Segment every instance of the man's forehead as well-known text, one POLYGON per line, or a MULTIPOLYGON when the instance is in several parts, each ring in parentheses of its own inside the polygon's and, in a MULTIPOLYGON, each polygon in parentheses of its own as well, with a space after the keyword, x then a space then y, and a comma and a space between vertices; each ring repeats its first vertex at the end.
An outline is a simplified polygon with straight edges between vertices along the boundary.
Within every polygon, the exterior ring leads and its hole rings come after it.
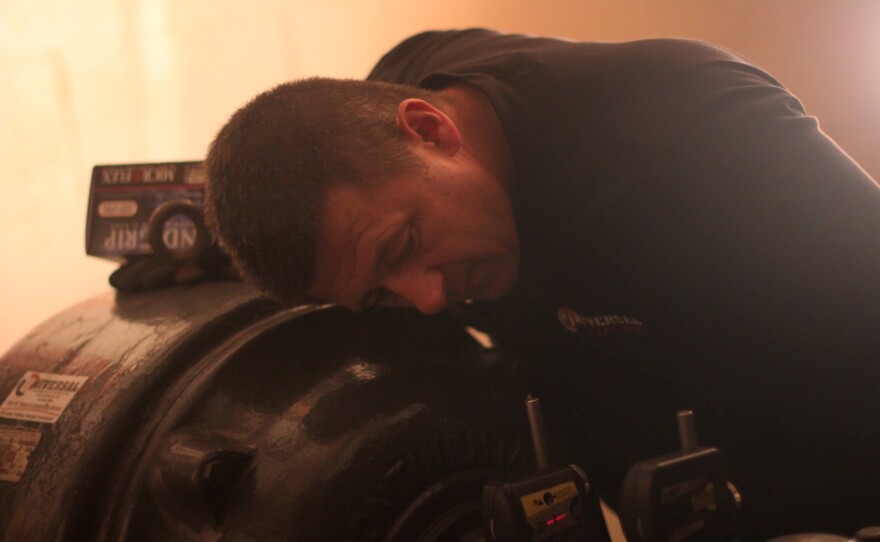
POLYGON ((373 191, 350 185, 342 185, 329 189, 324 201, 319 228, 315 277, 309 289, 310 295, 345 304, 354 304, 364 294, 361 290, 369 287, 369 283, 375 278, 377 261, 382 249, 393 235, 398 222, 403 222, 404 211, 392 208, 373 191))

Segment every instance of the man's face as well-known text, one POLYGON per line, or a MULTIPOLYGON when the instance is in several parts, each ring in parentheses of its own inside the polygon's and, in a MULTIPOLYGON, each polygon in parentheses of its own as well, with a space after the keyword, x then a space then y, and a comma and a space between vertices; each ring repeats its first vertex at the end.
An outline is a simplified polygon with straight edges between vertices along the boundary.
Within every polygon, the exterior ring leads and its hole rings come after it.
POLYGON ((479 168, 466 168, 459 165, 435 164, 422 174, 391 179, 374 188, 361 188, 345 185, 331 188, 326 196, 319 238, 316 274, 307 294, 357 310, 377 305, 413 307, 426 314, 437 313, 449 304, 469 299, 481 300, 496 299, 509 291, 516 279, 519 265, 519 243, 508 193, 498 181, 479 168))

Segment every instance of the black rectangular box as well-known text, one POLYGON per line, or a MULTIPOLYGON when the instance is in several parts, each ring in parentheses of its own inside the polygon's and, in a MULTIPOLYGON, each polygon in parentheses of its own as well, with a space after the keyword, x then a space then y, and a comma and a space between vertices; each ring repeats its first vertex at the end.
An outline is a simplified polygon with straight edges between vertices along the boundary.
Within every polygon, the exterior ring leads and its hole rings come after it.
MULTIPOLYGON (((149 218, 157 207, 170 200, 187 200, 200 209, 204 207, 205 175, 203 163, 199 161, 150 163, 93 166, 86 229, 86 254, 117 261, 152 253, 147 237, 149 218)), ((192 225, 184 221, 181 225, 182 231, 178 232, 181 239, 193 238, 196 234, 192 225), (194 231, 184 231, 191 227, 194 231)))

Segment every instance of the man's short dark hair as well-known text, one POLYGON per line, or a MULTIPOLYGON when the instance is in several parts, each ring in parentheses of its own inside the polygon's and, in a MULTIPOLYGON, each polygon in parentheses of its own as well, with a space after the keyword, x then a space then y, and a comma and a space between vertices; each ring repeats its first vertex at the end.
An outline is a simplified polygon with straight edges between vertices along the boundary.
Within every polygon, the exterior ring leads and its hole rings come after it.
POLYGON ((206 160, 207 178, 206 218, 244 277, 266 293, 284 303, 293 303, 301 300, 314 275, 320 214, 327 188, 342 183, 367 184, 419 170, 421 164, 409 150, 396 124, 397 105, 404 99, 414 97, 436 101, 435 93, 412 87, 376 82, 314 78, 282 84, 257 96, 231 116, 211 145, 206 160))

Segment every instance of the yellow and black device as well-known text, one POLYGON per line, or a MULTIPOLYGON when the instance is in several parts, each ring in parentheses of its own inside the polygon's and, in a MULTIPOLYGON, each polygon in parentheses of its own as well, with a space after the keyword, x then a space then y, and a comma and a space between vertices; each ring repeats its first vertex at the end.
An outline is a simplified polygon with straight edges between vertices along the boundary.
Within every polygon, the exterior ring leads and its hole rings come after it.
POLYGON ((538 472, 511 480, 491 482, 484 487, 483 498, 483 528, 486 541, 542 541, 565 542, 570 541, 611 542, 596 492, 592 491, 586 474, 578 466, 572 465, 550 470, 539 400, 529 395, 526 399, 526 404, 538 468, 538 472))
POLYGON ((681 450, 641 462, 632 466, 622 484, 619 506, 619 515, 624 533, 630 542, 724 542, 736 540, 738 533, 738 516, 741 498, 738 491, 731 481, 727 464, 718 448, 698 446, 693 411, 686 410, 678 413, 677 418, 681 450))

